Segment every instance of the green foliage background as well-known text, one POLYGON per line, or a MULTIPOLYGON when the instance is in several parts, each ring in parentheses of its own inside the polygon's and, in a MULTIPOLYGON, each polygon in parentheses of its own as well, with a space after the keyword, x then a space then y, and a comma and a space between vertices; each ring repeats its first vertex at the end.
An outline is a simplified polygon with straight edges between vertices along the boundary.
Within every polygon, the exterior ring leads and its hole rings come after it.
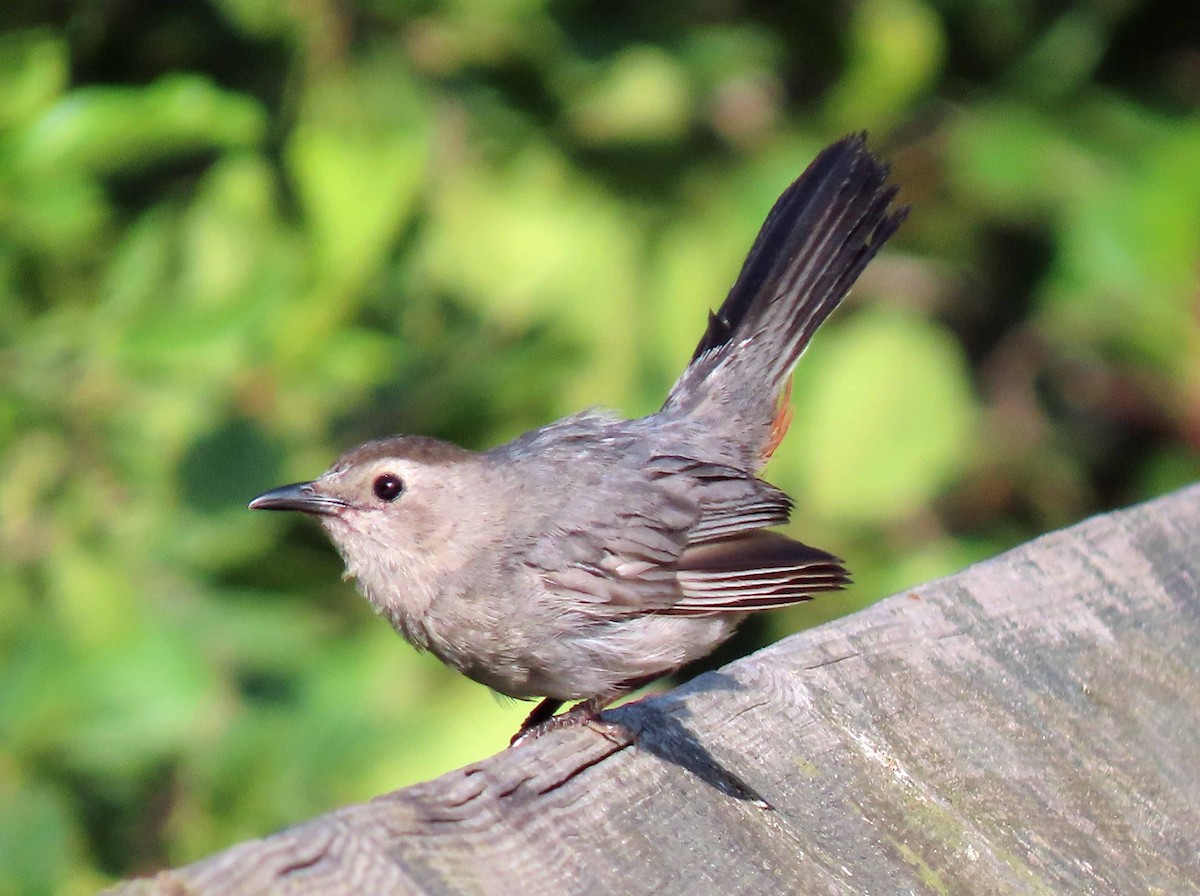
POLYGON ((850 558, 856 589, 755 623, 720 659, 999 551, 1044 531, 1179 486, 1200 474, 1200 114, 1200 25, 1189 4, 920 0, 792 4, 746 1, 591 4, 537 0, 61 2, 11 1, 0 12, 0 893, 87 892, 113 878, 185 862, 332 808, 432 776, 501 748, 528 707, 496 699, 403 645, 339 577, 340 563, 311 522, 244 511, 258 490, 320 473, 341 450, 372 435, 419 431, 483 448, 580 406, 601 403, 634 415, 654 410, 722 296, 771 201, 825 142, 867 128, 914 208, 909 222, 816 341, 796 379, 796 422, 769 475, 798 498, 795 533, 850 558))

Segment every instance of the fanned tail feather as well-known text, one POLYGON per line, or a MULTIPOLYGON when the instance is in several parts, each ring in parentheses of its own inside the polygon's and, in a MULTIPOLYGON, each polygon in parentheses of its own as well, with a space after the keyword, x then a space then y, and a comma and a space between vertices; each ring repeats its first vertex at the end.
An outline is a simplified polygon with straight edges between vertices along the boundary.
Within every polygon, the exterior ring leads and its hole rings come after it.
POLYGON ((791 372, 818 327, 835 309, 870 260, 901 223, 908 209, 892 209, 897 189, 887 185, 889 168, 868 152, 863 134, 844 138, 823 151, 776 202, 759 233, 733 287, 718 311, 710 314, 708 326, 690 364, 673 387, 662 409, 667 414, 711 420, 746 442, 748 456, 764 460, 786 432, 787 410, 779 403, 791 372))

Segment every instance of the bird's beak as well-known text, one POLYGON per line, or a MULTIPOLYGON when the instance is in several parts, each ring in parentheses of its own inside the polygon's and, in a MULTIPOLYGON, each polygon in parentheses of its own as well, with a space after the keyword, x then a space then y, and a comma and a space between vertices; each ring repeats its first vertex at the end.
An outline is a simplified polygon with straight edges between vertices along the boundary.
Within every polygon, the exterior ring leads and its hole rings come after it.
POLYGON ((347 503, 339 498, 320 492, 314 482, 302 482, 282 486, 263 493, 252 500, 249 504, 249 509, 278 510, 298 511, 318 515, 331 515, 336 514, 346 507, 347 503))

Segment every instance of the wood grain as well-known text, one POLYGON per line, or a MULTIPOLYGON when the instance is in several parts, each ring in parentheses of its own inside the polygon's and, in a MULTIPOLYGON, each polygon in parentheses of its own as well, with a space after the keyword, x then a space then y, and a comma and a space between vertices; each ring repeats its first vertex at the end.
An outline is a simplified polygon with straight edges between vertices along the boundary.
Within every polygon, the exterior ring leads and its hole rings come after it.
POLYGON ((633 738, 585 729, 562 731, 434 780, 329 814, 151 879, 123 883, 112 893, 580 894, 1200 893, 1200 485, 1144 505, 1087 521, 954 575, 895 596, 853 616, 798 635, 675 691, 605 714, 634 733, 633 738))

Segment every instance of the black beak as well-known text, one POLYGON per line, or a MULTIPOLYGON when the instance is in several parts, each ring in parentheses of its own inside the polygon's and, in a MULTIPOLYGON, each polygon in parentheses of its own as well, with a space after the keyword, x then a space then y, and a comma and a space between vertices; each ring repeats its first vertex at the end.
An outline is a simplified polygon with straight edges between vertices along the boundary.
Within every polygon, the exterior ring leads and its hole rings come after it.
POLYGON ((348 505, 342 499, 320 493, 312 482, 302 482, 282 486, 263 493, 252 500, 248 505, 250 509, 298 511, 311 514, 324 515, 335 514, 348 505))

